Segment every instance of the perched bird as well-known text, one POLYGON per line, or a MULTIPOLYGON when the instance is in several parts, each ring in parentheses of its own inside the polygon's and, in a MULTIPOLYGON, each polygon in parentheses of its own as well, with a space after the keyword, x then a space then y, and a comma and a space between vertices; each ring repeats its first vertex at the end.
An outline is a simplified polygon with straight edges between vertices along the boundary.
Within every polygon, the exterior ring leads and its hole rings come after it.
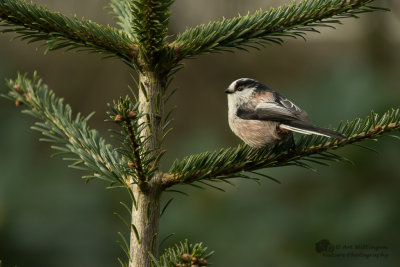
POLYGON ((225 91, 228 95, 228 113, 229 125, 232 131, 249 146, 259 148, 266 146, 271 146, 280 141, 287 141, 293 138, 292 132, 296 132, 309 135, 310 134, 320 135, 340 139, 345 138, 344 135, 335 131, 310 125, 311 123, 306 112, 301 109, 290 101, 261 83, 255 80, 247 78, 243 78, 233 81, 225 91))

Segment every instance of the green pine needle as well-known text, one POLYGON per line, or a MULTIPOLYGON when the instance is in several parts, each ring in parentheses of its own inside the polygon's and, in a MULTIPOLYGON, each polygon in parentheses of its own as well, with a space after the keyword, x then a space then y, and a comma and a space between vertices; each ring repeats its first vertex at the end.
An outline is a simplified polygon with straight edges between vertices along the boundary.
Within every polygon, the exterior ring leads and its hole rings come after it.
POLYGON ((146 48, 153 49, 159 47, 165 40, 166 35, 168 30, 169 19, 170 15, 170 7, 174 2, 174 0, 157 1, 153 0, 131 0, 131 9, 133 17, 132 25, 135 37, 142 44, 148 44, 146 48))
POLYGON ((150 257, 151 257, 153 266, 160 267, 193 266, 207 266, 211 263, 208 262, 210 257, 214 254, 214 251, 210 252, 207 252, 208 248, 204 247, 203 243, 190 244, 187 239, 183 242, 180 242, 169 248, 165 249, 165 251, 158 259, 151 254, 150 257))
POLYGON ((327 165, 332 161, 351 162, 342 156, 327 152, 341 147, 368 139, 375 139, 383 135, 400 129, 400 109, 396 108, 388 111, 381 116, 373 112, 363 120, 357 119, 342 124, 337 130, 348 137, 341 140, 327 138, 314 135, 304 135, 296 141, 296 150, 289 149, 291 144, 285 143, 281 143, 272 148, 257 149, 253 149, 243 144, 233 148, 222 149, 214 152, 207 152, 195 155, 188 156, 180 161, 176 161, 170 169, 168 174, 165 174, 163 179, 164 187, 166 188, 178 183, 191 183, 196 181, 205 180, 225 179, 235 177, 249 178, 244 173, 266 168, 292 165, 314 170, 307 162, 323 165, 327 165))
POLYGON ((116 15, 118 20, 118 24, 121 28, 125 34, 127 34, 133 41, 134 39, 134 35, 132 27, 133 17, 131 7, 131 0, 111 0, 110 5, 116 15))
POLYGON ((252 14, 248 14, 244 16, 239 16, 229 19, 225 19, 190 28, 178 35, 176 39, 171 45, 175 52, 177 57, 181 59, 204 53, 227 51, 234 48, 246 50, 245 47, 253 47, 262 46, 266 43, 279 44, 283 43, 286 37, 300 38, 305 39, 306 32, 318 32, 317 27, 332 27, 336 24, 342 24, 339 19, 352 17, 357 18, 358 14, 388 9, 368 5, 375 0, 304 0, 297 4, 294 0, 290 5, 272 8, 268 11, 259 10, 252 14))
POLYGON ((145 116, 143 113, 139 112, 139 102, 133 102, 127 95, 125 98, 121 98, 117 101, 114 101, 112 105, 109 104, 110 110, 108 114, 111 119, 107 120, 119 124, 121 128, 121 132, 114 131, 115 135, 119 140, 122 145, 122 147, 118 149, 118 152, 128 160, 128 164, 122 167, 124 173, 125 173, 129 176, 136 177, 139 184, 143 184, 149 177, 152 177, 157 168, 153 168, 153 162, 156 160, 157 156, 146 150, 146 145, 150 138, 145 139, 140 137, 140 133, 148 126, 144 123, 140 123, 140 119, 145 116))
POLYGON ((45 8, 32 3, 28 3, 20 0, 0 0, 0 26, 4 29, 0 29, 0 33, 13 32, 17 33, 19 38, 30 42, 45 41, 45 52, 60 49, 70 50, 73 49, 87 50, 105 54, 109 54, 123 59, 126 63, 131 64, 132 60, 135 56, 135 46, 127 34, 109 26, 105 27, 93 22, 89 20, 80 20, 75 17, 71 19, 59 13, 52 12, 45 8))
POLYGON ((131 8, 133 18, 132 23, 132 31, 135 39, 139 44, 139 57, 152 69, 160 69, 160 64, 169 64, 171 60, 168 56, 172 56, 168 52, 166 40, 168 30, 170 14, 169 8, 174 2, 174 0, 166 0, 162 1, 150 0, 131 0, 130 8, 131 8))
MULTIPOLYGON (((110 5, 117 17, 120 29, 108 26, 102 26, 89 20, 71 18, 23 0, 0 0, 0 33, 15 32, 18 38, 30 42, 42 42, 46 52, 59 49, 69 50, 76 49, 105 54, 111 57, 118 57, 141 74, 152 71, 155 80, 165 81, 181 68, 180 60, 200 54, 238 49, 257 48, 267 43, 282 44, 287 37, 304 39, 307 32, 318 32, 317 28, 340 24, 342 18, 357 18, 358 14, 387 9, 369 5, 375 0, 306 0, 267 11, 260 10, 254 13, 218 21, 188 29, 177 36, 172 43, 167 43, 170 8, 175 0, 111 0, 110 5)), ((114 103, 109 114, 111 120, 121 125, 121 131, 117 133, 123 146, 117 149, 106 143, 96 130, 90 129, 87 124, 92 114, 85 117, 79 113, 73 118, 71 107, 55 96, 35 73, 32 80, 20 74, 17 79, 7 81, 11 91, 5 97, 27 107, 24 112, 40 120, 31 128, 41 132, 44 136, 41 141, 54 143, 55 155, 61 155, 70 163, 69 167, 88 172, 83 178, 88 182, 93 179, 104 180, 110 184, 109 188, 127 188, 133 204, 137 209, 137 202, 130 187, 131 183, 137 183, 144 193, 144 187, 159 169, 158 164, 165 150, 153 155, 155 151, 146 151, 146 139, 140 137, 140 133, 149 126, 139 120, 144 115, 139 112, 139 102, 126 98, 114 103)), ((328 165, 332 162, 352 162, 345 158, 330 151, 365 139, 374 140, 384 134, 400 130, 400 108, 386 112, 382 117, 373 112, 363 120, 357 119, 340 125, 337 130, 349 137, 339 140, 316 136, 302 136, 296 142, 296 150, 291 149, 291 144, 281 143, 271 148, 253 149, 245 145, 190 156, 176 162, 157 184, 161 190, 186 194, 180 191, 167 189, 176 184, 183 183, 190 184, 198 188, 210 187, 223 191, 224 189, 209 182, 224 182, 232 186, 230 179, 238 177, 258 181, 258 178, 248 176, 246 172, 278 182, 275 178, 255 171, 262 169, 283 166, 297 166, 313 170, 313 164, 328 165)), ((149 252, 153 266, 162 267, 191 266, 206 266, 211 255, 201 243, 190 245, 187 240, 167 249, 159 259, 149 252)), ((134 234, 139 244, 142 240, 135 225, 129 223, 119 213, 115 213, 134 234)), ((128 240, 119 232, 120 245, 130 261, 128 240)), ((155 106, 158 114, 163 101, 167 101, 169 97, 157 92, 155 106)), ((164 119, 163 136, 168 133, 169 113, 164 119)), ((147 207, 147 218, 143 218, 149 224, 151 201, 147 207)), ((139 89, 147 97, 146 87, 140 84, 139 89)), ((170 199, 161 211, 161 216, 172 200, 170 199)), ((119 258, 120 266, 129 266, 119 258)), ((130 211, 128 205, 121 203, 125 210, 130 211)), ((153 235, 152 244, 158 236, 153 235)), ((165 85, 161 91, 169 86, 165 85)), ((392 137, 400 139, 398 135, 392 137)))
POLYGON ((65 157, 64 159, 72 162, 69 167, 91 173, 83 177, 88 181, 95 178, 107 181, 112 187, 119 186, 128 187, 132 178, 122 171, 121 165, 128 165, 127 159, 121 156, 111 145, 107 144, 97 131, 89 128, 87 122, 91 115, 85 117, 79 114, 73 119, 71 106, 63 104, 63 99, 57 98, 53 91, 49 90, 35 72, 32 79, 27 79, 27 75, 18 75, 17 80, 9 80, 7 84, 11 90, 6 98, 15 100, 17 106, 22 105, 28 108, 22 111, 42 121, 35 123, 33 129, 41 132, 46 138, 46 140, 60 145, 51 147, 63 154, 75 155, 72 157, 65 157))

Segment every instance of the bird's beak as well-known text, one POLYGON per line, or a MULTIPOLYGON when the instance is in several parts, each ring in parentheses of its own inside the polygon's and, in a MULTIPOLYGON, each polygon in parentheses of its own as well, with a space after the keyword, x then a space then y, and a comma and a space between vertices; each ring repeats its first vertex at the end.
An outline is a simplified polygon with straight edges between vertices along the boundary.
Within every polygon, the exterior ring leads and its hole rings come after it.
POLYGON ((233 92, 234 91, 230 90, 230 88, 227 88, 224 92, 227 94, 232 94, 233 92))

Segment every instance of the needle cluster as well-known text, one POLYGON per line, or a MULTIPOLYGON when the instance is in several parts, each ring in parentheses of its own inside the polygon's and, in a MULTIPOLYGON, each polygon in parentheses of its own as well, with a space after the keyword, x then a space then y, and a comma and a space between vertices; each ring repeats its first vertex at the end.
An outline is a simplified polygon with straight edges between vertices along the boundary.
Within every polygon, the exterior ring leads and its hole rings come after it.
POLYGON ((201 244, 191 245, 186 241, 166 250, 162 256, 158 255, 159 219, 170 202, 161 211, 159 198, 163 192, 178 184, 189 184, 199 187, 207 186, 222 190, 215 182, 231 183, 232 179, 237 177, 256 180, 261 176, 278 181, 257 171, 261 169, 293 165, 310 169, 315 165, 339 161, 350 162, 344 157, 331 151, 367 139, 375 139, 385 134, 397 132, 400 128, 400 112, 398 108, 392 109, 381 115, 372 112, 364 119, 356 119, 340 124, 336 130, 346 135, 344 140, 332 140, 319 136, 304 136, 296 140, 296 149, 284 143, 278 144, 272 149, 253 149, 244 145, 189 156, 175 161, 168 171, 160 171, 160 159, 166 152, 163 148, 163 140, 170 131, 171 112, 164 112, 165 104, 173 93, 167 94, 167 88, 174 73, 182 67, 182 60, 201 54, 262 47, 266 44, 283 44, 287 37, 305 39, 307 32, 318 32, 318 28, 335 26, 347 18, 358 18, 359 14, 388 9, 370 5, 380 0, 304 0, 264 11, 260 9, 254 13, 216 21, 190 28, 174 36, 167 36, 170 17, 170 8, 175 0, 110 0, 110 6, 116 17, 118 27, 100 25, 89 20, 70 17, 22 0, 0 0, 0 33, 16 32, 17 38, 31 42, 39 42, 47 52, 59 49, 94 52, 121 59, 138 75, 138 98, 121 98, 110 105, 108 120, 119 125, 119 129, 114 133, 121 145, 115 148, 106 142, 97 131, 88 127, 88 120, 94 114, 73 116, 71 107, 49 90, 36 73, 30 78, 26 75, 20 75, 14 80, 6 81, 10 90, 5 97, 25 108, 24 112, 39 120, 32 128, 44 134, 41 141, 50 142, 57 155, 62 155, 64 160, 70 161, 69 167, 85 171, 84 180, 98 179, 105 180, 110 188, 126 188, 132 200, 132 211, 126 204, 122 204, 131 217, 131 223, 117 213, 131 232, 130 242, 120 233, 122 247, 128 259, 128 264, 118 259, 122 266, 138 267, 163 266, 206 266, 210 255, 201 244))

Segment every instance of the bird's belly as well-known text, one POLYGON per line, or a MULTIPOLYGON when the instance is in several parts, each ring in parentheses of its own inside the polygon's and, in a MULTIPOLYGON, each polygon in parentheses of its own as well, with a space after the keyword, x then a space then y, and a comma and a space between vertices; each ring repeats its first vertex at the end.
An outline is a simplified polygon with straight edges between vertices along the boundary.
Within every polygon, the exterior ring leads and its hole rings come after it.
POLYGON ((274 144, 276 142, 282 139, 282 137, 277 131, 277 122, 270 121, 250 120, 245 120, 238 118, 229 119, 229 124, 233 132, 241 139, 247 144, 253 147, 261 147, 274 144))

